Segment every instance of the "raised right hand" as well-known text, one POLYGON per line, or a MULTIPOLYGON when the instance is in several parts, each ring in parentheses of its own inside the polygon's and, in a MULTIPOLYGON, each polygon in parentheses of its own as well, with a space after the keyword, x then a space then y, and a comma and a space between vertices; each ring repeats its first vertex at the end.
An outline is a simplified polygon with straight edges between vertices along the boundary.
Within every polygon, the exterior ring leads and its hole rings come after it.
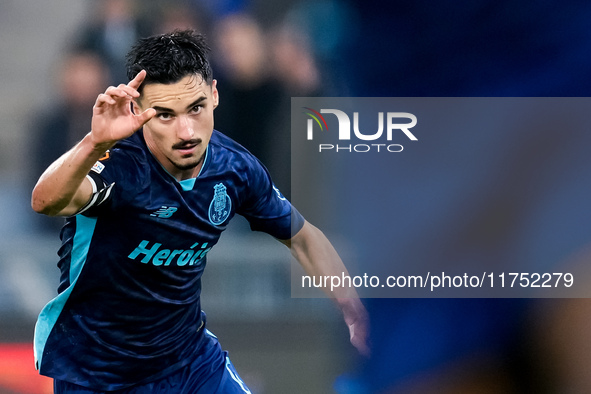
POLYGON ((134 114, 131 109, 131 104, 132 100, 141 96, 137 90, 143 81, 146 75, 145 70, 141 70, 127 85, 121 84, 116 87, 111 86, 103 93, 99 95, 93 108, 93 114, 91 126, 91 136, 93 141, 97 146, 102 145, 110 146, 122 139, 129 137, 140 128, 156 114, 156 110, 149 108, 139 114, 134 114))

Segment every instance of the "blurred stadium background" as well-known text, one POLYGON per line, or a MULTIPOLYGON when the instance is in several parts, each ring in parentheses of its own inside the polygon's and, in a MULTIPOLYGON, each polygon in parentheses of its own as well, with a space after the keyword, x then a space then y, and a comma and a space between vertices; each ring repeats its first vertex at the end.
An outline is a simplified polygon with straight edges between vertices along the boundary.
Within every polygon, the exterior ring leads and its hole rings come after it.
MULTIPOLYGON (((43 168, 88 131, 92 101, 106 86, 126 81, 121 56, 137 36, 182 27, 191 27, 206 32, 214 50, 216 78, 228 81, 222 90, 230 113, 243 98, 251 101, 251 110, 275 116, 264 104, 282 99, 289 111, 288 82, 278 82, 271 67, 270 32, 288 28, 280 23, 290 12, 298 18, 294 1, 265 2, 209 1, 60 0, 49 2, 26 0, 1 0, 0 5, 0 113, 0 261, 0 394, 41 394, 51 392, 51 380, 38 376, 33 367, 32 340, 36 317, 43 305, 55 295, 59 277, 56 264, 60 221, 38 217, 29 208, 30 190, 43 168), (256 55, 245 62, 243 49, 256 55), (262 92, 268 95, 253 101, 262 92)), ((328 393, 337 374, 343 371, 349 356, 348 335, 338 313, 328 300, 290 300, 290 256, 288 250, 267 236, 251 233, 241 217, 228 231, 210 255, 204 281, 203 306, 208 315, 210 329, 219 336, 245 381, 258 393, 328 393)), ((293 35, 283 36, 285 57, 306 44, 293 35)), ((283 166, 274 171, 289 174, 289 153, 284 151, 283 166)), ((252 113, 242 121, 252 130, 257 115, 252 113)), ((267 155, 260 147, 261 141, 250 142, 259 155, 267 155)), ((289 178, 279 180, 289 192, 289 178)), ((255 131, 245 131, 247 137, 239 137, 244 143, 255 131)), ((289 142, 289 127, 283 134, 289 142)))

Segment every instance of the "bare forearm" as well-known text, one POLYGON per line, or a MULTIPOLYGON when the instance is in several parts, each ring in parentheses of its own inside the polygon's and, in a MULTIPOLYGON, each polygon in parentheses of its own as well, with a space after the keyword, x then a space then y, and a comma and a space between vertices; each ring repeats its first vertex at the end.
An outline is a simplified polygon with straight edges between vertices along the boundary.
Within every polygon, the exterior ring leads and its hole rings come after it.
MULTIPOLYGON (((348 271, 337 252, 330 242, 320 230, 313 228, 314 235, 309 242, 304 253, 298 252, 292 247, 292 251, 308 275, 322 277, 338 277, 349 276, 348 271)), ((324 287, 323 290, 337 305, 342 311, 345 316, 354 316, 365 311, 361 303, 357 292, 354 287, 343 286, 338 286, 324 287)))
MULTIPOLYGON (((349 276, 348 272, 340 257, 330 242, 322 232, 307 221, 301 231, 289 241, 285 242, 290 248, 293 255, 300 263, 306 272, 310 275, 319 276, 340 277, 344 275, 349 276)), ((354 287, 338 286, 340 287, 322 288, 335 302, 342 312, 350 333, 351 343, 358 349, 361 354, 369 355, 369 348, 367 344, 368 326, 368 315, 354 287)))
POLYGON ((83 140, 49 166, 39 179, 32 193, 32 208, 37 212, 52 216, 60 215, 65 216, 73 214, 87 202, 92 192, 91 188, 83 185, 86 176, 94 164, 110 146, 105 144, 98 145, 93 142, 89 133, 83 140))
MULTIPOLYGON (((302 266, 308 275, 324 277, 340 277, 349 275, 347 270, 336 250, 321 230, 306 222, 301 234, 296 235, 292 240, 290 247, 293 255, 302 266)), ((322 288, 328 295, 336 300, 348 298, 357 298, 357 294, 354 288, 342 287, 335 287, 331 290, 329 286, 328 288, 322 288)))
POLYGON ((117 87, 111 86, 98 96, 94 106, 91 127, 92 131, 84 137, 82 141, 52 164, 40 178, 33 191, 32 198, 32 208, 37 212, 52 216, 67 216, 77 213, 89 200, 92 195, 92 186, 90 181, 85 181, 86 176, 92 167, 103 154, 118 141, 128 137, 132 135, 154 116, 156 112, 152 107, 138 114, 134 114, 131 109, 132 100, 141 96, 137 90, 146 76, 146 72, 142 69, 127 85, 121 84, 117 87))

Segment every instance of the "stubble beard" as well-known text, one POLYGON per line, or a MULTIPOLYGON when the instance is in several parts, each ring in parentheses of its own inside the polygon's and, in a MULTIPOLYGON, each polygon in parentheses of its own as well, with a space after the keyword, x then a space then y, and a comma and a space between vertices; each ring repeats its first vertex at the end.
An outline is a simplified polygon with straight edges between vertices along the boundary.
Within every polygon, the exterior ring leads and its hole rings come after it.
POLYGON ((204 152, 201 156, 187 163, 180 163, 172 161, 171 162, 177 169, 181 171, 185 171, 193 169, 202 163, 204 159, 205 154, 204 152))

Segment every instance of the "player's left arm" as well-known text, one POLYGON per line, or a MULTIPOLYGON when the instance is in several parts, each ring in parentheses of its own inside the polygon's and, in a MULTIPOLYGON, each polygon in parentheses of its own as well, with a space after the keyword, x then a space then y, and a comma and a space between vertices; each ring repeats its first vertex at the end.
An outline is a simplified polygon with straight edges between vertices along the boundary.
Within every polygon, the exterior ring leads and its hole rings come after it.
MULTIPOLYGON (((308 275, 321 276, 337 276, 348 275, 348 272, 336 250, 321 230, 306 221, 300 231, 289 240, 280 241, 290 248, 292 254, 302 266, 308 275)), ((369 355, 368 338, 368 317, 367 312, 354 288, 339 287, 333 289, 327 288, 323 289, 336 303, 342 312, 349 330, 351 342, 362 355, 369 355)))

